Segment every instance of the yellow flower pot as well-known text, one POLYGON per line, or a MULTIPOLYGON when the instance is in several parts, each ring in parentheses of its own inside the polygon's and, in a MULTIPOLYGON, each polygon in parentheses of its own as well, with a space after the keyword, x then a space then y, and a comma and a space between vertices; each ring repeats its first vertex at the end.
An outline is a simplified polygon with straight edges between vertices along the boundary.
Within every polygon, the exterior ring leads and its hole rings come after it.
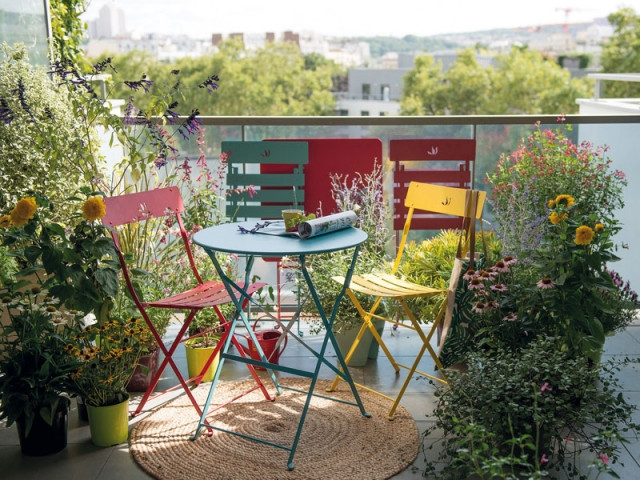
MULTIPOLYGON (((207 347, 198 346, 198 339, 185 341, 185 347, 188 371, 189 378, 193 378, 199 375, 215 349, 215 346, 207 347)), ((201 382, 211 382, 213 378, 219 362, 219 353, 218 353, 211 364, 202 377, 201 382)))
POLYGON ((87 409, 92 443, 97 446, 106 447, 123 443, 127 441, 128 435, 129 399, 115 405, 96 407, 87 404, 87 409))

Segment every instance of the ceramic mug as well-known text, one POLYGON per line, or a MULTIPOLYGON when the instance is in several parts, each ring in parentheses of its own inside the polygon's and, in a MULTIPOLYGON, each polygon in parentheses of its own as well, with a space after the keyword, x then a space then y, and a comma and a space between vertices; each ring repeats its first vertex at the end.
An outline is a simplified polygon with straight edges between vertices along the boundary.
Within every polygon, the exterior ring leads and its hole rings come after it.
POLYGON ((282 211, 282 217, 284 221, 285 225, 285 231, 296 231, 301 219, 304 215, 304 211, 299 209, 288 209, 282 211))

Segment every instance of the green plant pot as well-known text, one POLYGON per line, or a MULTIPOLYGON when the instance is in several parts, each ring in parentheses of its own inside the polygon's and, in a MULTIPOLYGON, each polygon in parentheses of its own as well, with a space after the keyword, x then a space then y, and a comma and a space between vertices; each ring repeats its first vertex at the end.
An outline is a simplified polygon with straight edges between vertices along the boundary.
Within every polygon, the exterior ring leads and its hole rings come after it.
POLYGON ((106 447, 123 443, 127 441, 128 434, 129 400, 128 398, 124 401, 115 405, 96 407, 87 404, 87 409, 92 443, 97 446, 106 447))
MULTIPOLYGON (((198 346, 198 339, 187 340, 184 345, 185 347, 187 363, 188 373, 189 378, 193 378, 199 375, 215 349, 215 347, 204 347, 198 346)), ((212 381, 219 362, 219 352, 213 361, 202 377, 201 382, 210 382, 212 381)))
MULTIPOLYGON (((366 331, 349 361, 347 366, 354 367, 361 367, 365 366, 369 357, 371 346, 372 346, 373 336, 369 331, 366 331)), ((360 327, 356 326, 357 327, 334 334, 341 353, 345 358, 359 331, 360 327)))
MULTIPOLYGON (((380 345, 372 336, 371 343, 368 354, 368 359, 377 359, 379 353, 379 349, 380 345)), ((378 334, 382 336, 386 322, 383 320, 378 319, 374 319, 372 322, 378 334)))

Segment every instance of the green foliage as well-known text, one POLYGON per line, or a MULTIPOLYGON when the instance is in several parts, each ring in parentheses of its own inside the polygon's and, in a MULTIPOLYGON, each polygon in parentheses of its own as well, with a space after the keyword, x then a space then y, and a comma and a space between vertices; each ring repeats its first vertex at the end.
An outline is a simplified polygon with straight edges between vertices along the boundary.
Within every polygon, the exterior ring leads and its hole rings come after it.
POLYGON ((576 98, 590 96, 591 89, 589 80, 571 78, 569 71, 543 57, 541 53, 526 48, 510 50, 508 54, 496 55, 496 67, 483 68, 475 59, 476 50, 469 48, 460 53, 450 69, 443 73, 441 64, 436 64, 430 55, 416 56, 414 68, 406 75, 401 102, 402 113, 406 115, 483 114, 537 114, 572 113, 577 111, 576 98))
MULTIPOLYGON (((522 351, 512 352, 504 350, 490 353, 474 353, 468 357, 468 371, 449 373, 450 385, 436 390, 438 402, 433 415, 436 423, 425 432, 425 439, 437 432, 445 437, 433 443, 427 448, 440 447, 438 463, 428 462, 426 474, 429 478, 450 479, 468 478, 491 479, 541 478, 555 470, 562 471, 570 478, 586 478, 584 460, 600 471, 610 471, 619 458, 626 431, 638 433, 639 426, 631 421, 635 407, 627 403, 619 392, 620 387, 614 376, 621 365, 612 363, 592 368, 584 359, 573 357, 559 348, 559 344, 551 338, 539 338, 522 351)), ((631 362, 625 359, 622 366, 631 362)))
MULTIPOLYGON (((195 58, 184 58, 169 64, 155 60, 147 53, 136 51, 113 57, 113 63, 118 66, 118 72, 114 72, 114 88, 112 95, 118 98, 127 98, 132 94, 122 81, 140 77, 142 71, 157 85, 175 85, 177 78, 170 72, 179 70, 181 98, 177 99, 181 105, 197 106, 203 115, 307 115, 312 116, 334 114, 335 100, 330 92, 333 79, 341 71, 334 62, 305 56, 292 43, 272 43, 258 50, 245 51, 240 42, 231 40, 220 44, 216 53, 195 58), (206 88, 198 88, 203 71, 215 71, 219 77, 220 88, 215 95, 209 95, 206 88)), ((133 93, 138 108, 147 109, 150 98, 141 91, 133 93)))
MULTIPOLYGON (((445 230, 440 232, 435 236, 419 243, 411 242, 406 245, 400 265, 398 269, 398 274, 415 283, 447 291, 460 237, 460 232, 455 230, 445 230)), ((411 300, 413 312, 419 312, 417 317, 426 322, 436 317, 442 302, 442 296, 422 298, 411 300)), ((486 234, 485 241, 493 257, 500 248, 493 240, 493 235, 486 234)), ((476 245, 482 245, 482 234, 477 234, 476 245)))
POLYGON ((88 0, 49 0, 51 24, 52 38, 52 43, 54 54, 53 61, 61 61, 75 65, 78 67, 88 67, 81 45, 86 27, 86 24, 82 21, 80 17, 86 10, 88 6, 88 0))
POLYGON ((82 123, 82 118, 76 104, 77 98, 74 92, 52 82, 44 70, 29 64, 24 47, 9 48, 5 43, 2 47, 3 57, 0 61, 0 100, 4 115, 0 128, 0 205, 13 205, 30 191, 46 192, 53 201, 62 200, 71 196, 79 184, 83 184, 99 174, 102 164, 102 160, 95 144, 93 131, 82 123))
POLYGON ((140 318, 123 319, 116 317, 104 322, 86 326, 78 331, 73 338, 73 344, 68 353, 78 359, 78 366, 71 375, 72 385, 71 390, 81 396, 86 404, 95 407, 114 405, 122 402, 128 398, 126 387, 132 376, 136 365, 150 340, 150 333, 140 318))
MULTIPOLYGON (((603 44, 600 62, 604 73, 631 73, 638 72, 640 68, 640 18, 632 8, 623 8, 607 17, 610 23, 614 28, 614 34, 603 44)), ((640 96, 640 86, 635 82, 616 82, 604 82, 604 96, 615 98, 636 98, 640 96)))
POLYGON ((13 257, 9 255, 7 247, 0 245, 0 286, 4 285, 6 281, 7 282, 13 278, 18 269, 17 263, 13 257))
MULTIPOLYGON (((39 278, 38 284, 69 309, 91 312, 101 321, 105 321, 109 316, 119 288, 118 281, 119 264, 115 258, 115 250, 106 228, 96 220, 101 217, 82 218, 77 208, 80 198, 74 197, 68 201, 68 209, 76 214, 68 217, 64 226, 56 222, 58 205, 43 196, 36 195, 21 200, 11 212, 12 225, 0 231, 1 243, 6 246, 21 268, 16 274, 17 278, 44 272, 44 276, 39 278), (20 217, 18 208, 26 202, 31 205, 28 215, 20 217)), ((89 189, 83 189, 82 194, 90 204, 97 201, 103 204, 101 197, 93 195, 89 189)))

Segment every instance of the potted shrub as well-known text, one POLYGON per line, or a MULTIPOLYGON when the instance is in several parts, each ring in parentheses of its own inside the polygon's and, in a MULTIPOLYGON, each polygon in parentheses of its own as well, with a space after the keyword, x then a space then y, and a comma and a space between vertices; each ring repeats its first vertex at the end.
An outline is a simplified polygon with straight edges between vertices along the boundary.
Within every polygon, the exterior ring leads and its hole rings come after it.
POLYGON ((79 330, 74 337, 74 342, 69 351, 80 363, 71 375, 74 392, 82 396, 87 409, 92 441, 97 446, 109 446, 125 442, 128 437, 129 395, 126 391, 126 387, 143 352, 148 341, 146 337, 148 330, 141 319, 132 317, 125 319, 110 315, 106 320, 94 322, 79 330))
POLYGON ((75 360, 67 353, 71 340, 71 324, 79 319, 77 314, 65 313, 60 310, 57 299, 49 296, 49 292, 37 282, 22 279, 0 288, 1 306, 9 321, 0 326, 0 418, 7 418, 7 426, 17 423, 22 454, 28 455, 44 455, 57 452, 66 447, 70 383, 69 376, 75 366, 75 360))
MULTIPOLYGON (((190 326, 189 333, 190 338, 184 342, 187 364, 188 374, 189 378, 193 378, 199 375, 215 349, 219 343, 221 334, 219 326, 219 319, 213 310, 209 309, 210 311, 201 311, 194 318, 190 326)), ((213 380, 215 371, 219 362, 219 353, 204 373, 201 379, 197 380, 196 383, 209 382, 213 380)))
MULTIPOLYGON (((11 211, 2 216, 0 222, 0 242, 19 267, 14 280, 10 280, 0 287, 3 314, 10 320, 2 325, 0 340, 0 389, 3 398, 0 408, 9 425, 17 421, 22 440, 29 441, 36 437, 42 438, 42 429, 56 424, 65 430, 52 437, 60 440, 57 444, 53 442, 41 452, 48 453, 66 446, 66 414, 71 383, 68 376, 76 366, 76 359, 68 354, 73 338, 73 331, 83 313, 75 307, 80 306, 87 311, 102 311, 107 297, 96 293, 111 289, 117 272, 96 265, 95 260, 105 246, 98 241, 94 242, 84 232, 96 218, 92 207, 99 205, 92 196, 83 205, 85 220, 70 219, 69 227, 77 224, 71 235, 59 224, 51 220, 58 212, 46 198, 37 195, 20 199, 11 211)), ((37 445, 29 445, 23 451, 29 454, 38 454, 37 445)))
MULTIPOLYGON (((354 273, 368 273, 382 268, 386 257, 386 249, 392 236, 390 229, 391 209, 383 197, 382 182, 382 167, 377 164, 369 174, 357 174, 351 178, 347 175, 331 175, 332 196, 336 202, 338 211, 354 211, 358 217, 357 227, 365 231, 369 236, 367 241, 361 245, 354 273)), ((333 276, 344 275, 351 261, 352 255, 348 250, 312 256, 306 262, 324 311, 329 315, 341 287, 339 283, 332 280, 333 276)), ((342 352, 345 356, 362 323, 362 319, 351 301, 346 297, 340 304, 333 326, 333 330, 342 352)), ((372 336, 368 331, 366 336, 359 344, 360 351, 353 356, 349 365, 354 366, 363 366, 370 354, 377 355, 377 350, 370 351, 372 336)), ((303 311, 312 315, 317 313, 313 300, 308 297, 303 297, 303 311)), ((365 309, 372 308, 373 298, 363 295, 359 300, 365 309)), ((377 321, 380 334, 384 326, 384 321, 377 321)), ((320 324, 315 324, 315 332, 322 328, 320 324)))
POLYGON ((635 408, 622 397, 615 373, 622 365, 609 363, 600 368, 592 368, 585 362, 560 349, 562 342, 553 338, 538 337, 521 350, 481 351, 468 355, 466 372, 449 372, 450 387, 441 387, 435 392, 438 401, 433 414, 434 424, 425 431, 424 439, 437 432, 438 439, 426 447, 437 447, 440 452, 436 461, 427 463, 426 477, 442 479, 476 478, 546 478, 553 470, 562 471, 570 478, 587 478, 588 473, 577 459, 581 456, 590 459, 588 467, 616 475, 613 471, 621 453, 624 432, 637 432, 640 427, 631 420, 635 408))

